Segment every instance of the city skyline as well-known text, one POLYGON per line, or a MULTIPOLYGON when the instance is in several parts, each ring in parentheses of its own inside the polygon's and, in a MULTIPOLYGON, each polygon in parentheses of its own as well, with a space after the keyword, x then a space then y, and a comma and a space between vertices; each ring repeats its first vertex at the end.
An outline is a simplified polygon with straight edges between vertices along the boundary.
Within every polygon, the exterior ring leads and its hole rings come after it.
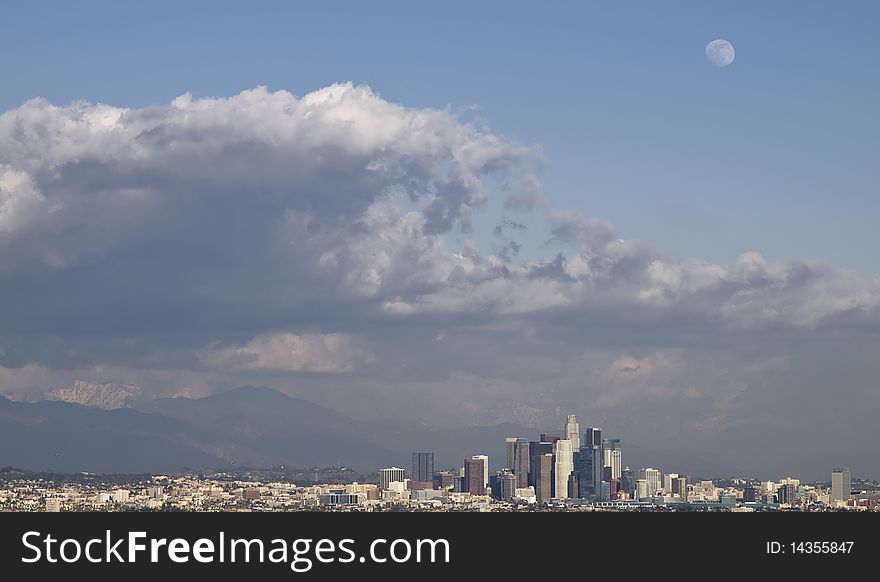
MULTIPOLYGON (((266 471, 242 480, 241 475, 253 470, 240 468, 237 475, 217 472, 212 476, 173 475, 143 476, 131 482, 122 474, 107 478, 83 472, 74 479, 58 474, 36 479, 9 466, 0 469, 0 510, 57 512, 64 511, 168 510, 209 511, 223 510, 304 511, 362 508, 371 511, 394 510, 496 510, 713 511, 793 511, 880 510, 880 481, 859 480, 871 488, 854 491, 850 467, 833 467, 828 487, 789 476, 767 482, 741 476, 708 479, 646 466, 633 471, 622 459, 623 444, 620 438, 600 438, 602 427, 584 427, 582 442, 577 415, 567 414, 563 434, 541 433, 534 442, 520 436, 505 438, 504 468, 490 473, 490 457, 480 452, 464 458, 461 469, 435 469, 435 451, 413 451, 411 472, 399 467, 382 467, 367 480, 292 486, 276 468, 269 471, 276 479, 265 481, 266 471)), ((332 471, 343 474, 350 470, 338 467, 332 471)), ((314 482, 319 478, 315 468, 314 482)))

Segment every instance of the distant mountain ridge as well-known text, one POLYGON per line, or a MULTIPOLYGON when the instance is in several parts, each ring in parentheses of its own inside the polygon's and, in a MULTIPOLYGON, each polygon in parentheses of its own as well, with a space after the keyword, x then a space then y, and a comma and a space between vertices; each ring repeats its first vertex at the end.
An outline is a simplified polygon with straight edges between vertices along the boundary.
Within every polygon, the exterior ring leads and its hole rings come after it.
MULTIPOLYGON (((57 401, 19 402, 0 396, 0 465, 39 470, 110 472, 173 472, 189 469, 245 467, 262 468, 284 465, 288 467, 331 466, 339 463, 358 470, 371 471, 388 465, 409 468, 413 451, 435 451, 435 469, 462 467, 463 459, 477 453, 489 455, 491 470, 502 467, 506 457, 505 436, 537 439, 538 429, 511 423, 477 426, 434 428, 406 419, 359 421, 331 409, 263 387, 244 387, 200 398, 164 398, 148 401, 127 400, 131 407, 102 407, 57 401)), ((631 467, 653 466, 700 469, 705 474, 723 474, 725 463, 692 450, 656 450, 624 442, 624 462, 631 467)))
MULTIPOLYGON (((125 400, 131 407, 117 407, 120 401, 82 398, 87 404, 56 401, 16 402, 0 396, 0 464, 39 470, 114 472, 170 471, 204 468, 295 466, 328 466, 340 463, 363 471, 391 465, 409 467, 412 450, 436 450, 436 468, 460 466, 463 458, 481 451, 496 460, 502 459, 505 435, 524 434, 528 430, 514 425, 433 429, 405 421, 358 421, 336 411, 263 387, 245 387, 196 399, 180 397, 147 401, 125 400)), ((105 391, 82 387, 78 396, 103 396, 105 391)))

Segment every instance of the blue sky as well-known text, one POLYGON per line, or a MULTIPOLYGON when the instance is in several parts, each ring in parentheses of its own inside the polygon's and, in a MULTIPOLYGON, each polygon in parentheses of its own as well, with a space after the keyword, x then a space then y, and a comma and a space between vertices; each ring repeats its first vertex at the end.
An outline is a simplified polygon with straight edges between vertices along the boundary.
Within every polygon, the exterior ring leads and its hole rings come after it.
MULTIPOLYGON (((59 104, 81 99, 133 107, 166 102, 187 90, 195 96, 225 96, 261 84, 301 95, 336 81, 366 83, 387 99, 413 106, 469 108, 507 139, 541 145, 548 160, 539 175, 554 206, 575 208, 616 222, 621 236, 648 240, 676 256, 726 261, 749 249, 777 259, 826 258, 842 266, 878 273, 880 234, 874 223, 879 209, 880 76, 875 38, 880 37, 880 6, 872 2, 582 2, 575 3, 469 2, 422 5, 409 2, 116 3, 112 2, 61 3, 5 2, 0 27, 0 109, 7 110, 36 95, 59 104), (731 40, 738 53, 732 67, 712 68, 703 56, 703 46, 717 36, 731 40)), ((532 251, 545 233, 532 232, 524 252, 532 251)))

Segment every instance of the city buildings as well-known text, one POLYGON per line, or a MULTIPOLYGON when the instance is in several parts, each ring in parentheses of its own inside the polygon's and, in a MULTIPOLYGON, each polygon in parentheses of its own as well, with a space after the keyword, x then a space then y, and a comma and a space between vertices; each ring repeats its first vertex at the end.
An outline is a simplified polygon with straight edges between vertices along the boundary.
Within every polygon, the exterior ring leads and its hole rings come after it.
POLYGON ((652 468, 647 468, 639 470, 638 474, 638 480, 645 480, 646 496, 654 497, 661 488, 661 474, 659 470, 652 468))
POLYGON ((551 478, 554 459, 551 452, 536 455, 533 466, 535 495, 538 503, 546 503, 552 498, 552 482, 551 478))
POLYGON ((569 481, 573 471, 573 453, 572 449, 573 443, 567 439, 558 439, 555 444, 555 451, 553 497, 557 499, 564 499, 570 497, 569 486, 569 481))
POLYGON ((475 495, 486 495, 486 475, 488 459, 482 455, 478 455, 464 461, 464 476, 463 480, 462 491, 475 495))
POLYGON ((406 473, 404 469, 395 467, 385 468, 379 470, 379 485, 381 489, 385 490, 389 489, 389 484, 392 482, 404 482, 406 479, 406 473))
POLYGON ((849 500, 851 496, 851 476, 849 468, 845 467, 836 467, 832 469, 831 480, 831 496, 830 498, 832 502, 845 502, 849 500))
POLYGON ((572 414, 569 414, 565 425, 564 438, 570 441, 571 445, 572 451, 577 451, 581 448, 579 423, 577 421, 576 415, 572 414))
MULTIPOLYGON (((403 468, 392 466, 377 470, 367 483, 355 481, 315 485, 319 469, 296 470, 305 485, 254 478, 247 470, 239 474, 156 476, 145 480, 140 476, 130 481, 113 476, 104 481, 87 473, 71 476, 69 481, 23 475, 8 467, 0 469, 0 511, 292 511, 472 511, 619 511, 628 510, 771 511, 880 510, 880 483, 857 480, 855 487, 848 467, 833 468, 830 483, 806 483, 796 477, 784 477, 776 481, 759 481, 753 478, 695 479, 677 472, 662 473, 659 468, 647 467, 634 471, 622 465, 620 439, 602 438, 600 429, 587 428, 577 450, 571 439, 544 432, 536 442, 518 436, 505 438, 504 468, 489 476, 490 456, 478 453, 464 459, 463 467, 436 471, 434 452, 414 452, 411 480, 403 468)), ((577 419, 570 414, 565 421, 565 437, 576 429, 577 419)), ((349 469, 320 469, 323 475, 355 475, 349 469)))
POLYGON ((414 452, 412 455, 412 463, 411 480, 421 482, 433 482, 434 470, 434 452, 414 452))

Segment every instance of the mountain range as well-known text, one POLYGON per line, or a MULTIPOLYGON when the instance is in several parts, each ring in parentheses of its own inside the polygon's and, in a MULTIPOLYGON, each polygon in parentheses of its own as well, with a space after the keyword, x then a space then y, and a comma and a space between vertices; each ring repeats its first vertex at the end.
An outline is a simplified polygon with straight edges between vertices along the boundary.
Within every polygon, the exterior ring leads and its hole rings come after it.
MULTIPOLYGON (((325 467, 340 464, 363 472, 394 465, 409 470, 413 451, 435 451, 435 469, 461 467, 464 458, 477 453, 489 455, 491 469, 501 468, 505 460, 505 436, 521 436, 534 441, 540 430, 510 423, 487 426, 431 427, 406 419, 360 421, 323 406, 264 387, 244 387, 200 398, 175 397, 143 401, 130 385, 82 384, 72 390, 56 392, 55 399, 32 402, 14 401, 0 395, 0 466, 12 466, 24 469, 72 472, 120 473, 171 472, 202 469, 292 467, 325 467), (75 398, 76 402, 62 402, 61 397, 75 398)), ((681 471, 698 471, 705 475, 729 475, 740 471, 725 460, 682 445, 673 449, 649 449, 625 440, 625 464, 634 467, 656 466, 681 471)))
POLYGON ((343 465, 366 471, 394 464, 408 469, 412 450, 436 450, 436 467, 459 466, 465 457, 483 451, 499 461, 504 453, 504 437, 513 434, 525 434, 533 431, 509 423, 489 427, 429 428, 407 420, 358 421, 330 409, 263 387, 245 387, 197 399, 178 397, 131 403, 131 408, 106 408, 61 401, 17 402, 0 396, 0 464, 38 470, 113 472, 178 471, 182 469, 285 466, 292 467, 343 465))

